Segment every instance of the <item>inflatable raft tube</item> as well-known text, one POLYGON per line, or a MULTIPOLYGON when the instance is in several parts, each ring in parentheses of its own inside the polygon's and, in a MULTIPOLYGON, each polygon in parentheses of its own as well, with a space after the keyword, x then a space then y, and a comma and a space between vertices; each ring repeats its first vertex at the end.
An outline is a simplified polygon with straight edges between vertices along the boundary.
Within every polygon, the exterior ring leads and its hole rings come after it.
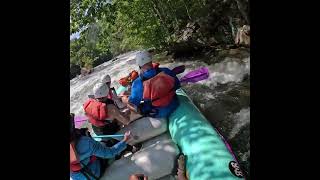
POLYGON ((115 134, 124 134, 125 132, 130 130, 132 137, 128 142, 129 144, 133 145, 137 143, 139 143, 152 138, 161 134, 167 131, 168 129, 167 119, 161 119, 149 117, 144 117, 134 121, 127 126, 123 128, 118 132, 115 134))
MULTIPOLYGON (((168 123, 167 119, 156 118, 148 117, 143 117, 132 122, 128 125, 123 128, 115 134, 123 134, 127 131, 130 131, 131 133, 132 138, 128 141, 128 144, 133 145, 140 143, 147 140, 164 133, 168 131, 168 123)), ((90 133, 92 137, 96 137, 97 136, 92 129, 91 124, 89 125, 90 133)), ((111 139, 109 138, 93 138, 97 141, 106 140, 111 139)), ((113 138, 115 139, 122 140, 123 137, 119 137, 117 138, 113 138)))
MULTIPOLYGON (((131 123, 127 126, 123 128, 117 133, 115 134, 123 134, 127 131, 129 130, 131 131, 131 135, 133 136, 128 143, 132 145, 139 143, 159 135, 167 131, 168 129, 167 119, 161 118, 143 117, 143 118, 135 120, 135 121, 131 123)), ((127 90, 127 87, 121 86, 120 87, 116 89, 116 93, 119 94, 124 91, 127 90)))
POLYGON ((158 180, 176 180, 175 176, 171 175, 166 175, 168 176, 165 176, 161 178, 157 179, 158 180))
POLYGON ((208 121, 201 113, 182 89, 178 89, 176 92, 180 103, 179 107, 169 116, 169 131, 174 142, 179 146, 182 153, 186 155, 186 167, 188 174, 190 180, 235 180, 243 177, 241 170, 239 168, 237 161, 228 147, 224 142, 221 136, 211 125, 208 121))
POLYGON ((179 154, 179 150, 175 143, 172 140, 168 132, 161 135, 144 142, 141 150, 129 156, 113 162, 105 171, 100 180, 127 180, 130 175, 134 174, 139 173, 147 175, 150 180, 158 179, 164 177, 168 177, 174 170, 176 162, 177 155, 179 154))

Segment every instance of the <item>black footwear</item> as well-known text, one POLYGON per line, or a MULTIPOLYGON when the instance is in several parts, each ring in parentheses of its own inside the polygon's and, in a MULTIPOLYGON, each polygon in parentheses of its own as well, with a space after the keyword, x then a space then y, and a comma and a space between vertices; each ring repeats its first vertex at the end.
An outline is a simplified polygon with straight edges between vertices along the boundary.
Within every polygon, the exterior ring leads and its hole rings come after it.
POLYGON ((122 155, 120 154, 121 155, 116 155, 115 158, 115 160, 117 160, 121 159, 122 155))
POLYGON ((134 153, 140 150, 142 146, 142 144, 140 143, 135 145, 134 145, 131 151, 133 153, 134 153))

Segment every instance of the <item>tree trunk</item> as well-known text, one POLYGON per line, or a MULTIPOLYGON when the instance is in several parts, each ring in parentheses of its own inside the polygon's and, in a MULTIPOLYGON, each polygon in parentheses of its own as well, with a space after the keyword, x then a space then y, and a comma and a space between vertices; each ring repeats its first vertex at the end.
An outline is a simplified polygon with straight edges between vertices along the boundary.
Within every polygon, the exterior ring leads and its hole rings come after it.
POLYGON ((174 18, 176 25, 177 28, 179 25, 179 23, 177 19, 176 12, 177 11, 174 11, 173 7, 172 9, 170 2, 172 2, 168 0, 168 2, 167 0, 168 6, 171 12, 171 14, 174 18))
POLYGON ((189 18, 189 20, 192 20, 191 16, 190 16, 188 8, 184 0, 182 0, 186 10, 187 14, 189 18))
POLYGON ((247 24, 251 23, 249 21, 248 15, 247 15, 245 7, 246 7, 245 2, 244 2, 241 0, 236 0, 238 8, 240 12, 247 24))
POLYGON ((170 16, 169 12, 168 14, 167 6, 168 6, 167 4, 162 1, 164 0, 156 0, 155 3, 157 7, 158 8, 160 13, 161 13, 163 18, 166 23, 167 26, 169 27, 173 27, 173 24, 171 22, 171 18, 167 16, 170 16))
POLYGON ((202 8, 206 7, 204 6, 202 0, 197 0, 197 2, 201 8, 202 8))
POLYGON ((228 16, 229 20, 229 24, 231 28, 232 32, 232 38, 235 39, 236 37, 236 29, 233 24, 232 21, 232 17, 228 16))
POLYGON ((155 15, 156 13, 158 17, 162 24, 164 25, 165 23, 164 19, 161 14, 159 10, 157 5, 154 0, 151 0, 151 1, 153 5, 154 6, 152 6, 155 13, 155 15))
MULTIPOLYGON (((166 30, 166 32, 169 32, 169 30, 168 26, 165 25, 167 24, 166 21, 159 10, 158 5, 156 2, 158 1, 156 0, 151 0, 152 4, 152 9, 155 15, 155 17, 159 19, 161 23, 161 26, 164 27, 162 28, 166 30)), ((170 41, 173 39, 171 38, 173 37, 169 36, 170 41)))

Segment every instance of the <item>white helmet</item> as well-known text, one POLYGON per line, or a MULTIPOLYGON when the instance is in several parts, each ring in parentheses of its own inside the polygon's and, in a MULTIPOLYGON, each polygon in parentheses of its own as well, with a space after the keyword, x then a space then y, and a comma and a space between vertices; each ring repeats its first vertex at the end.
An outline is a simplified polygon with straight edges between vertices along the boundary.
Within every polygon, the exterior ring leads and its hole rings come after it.
POLYGON ((100 80, 102 83, 111 83, 111 77, 107 74, 103 76, 102 76, 100 80))
POLYGON ((141 51, 137 53, 135 57, 136 61, 136 65, 140 66, 141 67, 147 63, 151 62, 152 61, 151 56, 151 54, 146 51, 141 51))
POLYGON ((109 90, 110 90, 108 86, 104 83, 100 82, 101 83, 96 84, 93 89, 94 98, 101 98, 105 97, 109 94, 109 90))

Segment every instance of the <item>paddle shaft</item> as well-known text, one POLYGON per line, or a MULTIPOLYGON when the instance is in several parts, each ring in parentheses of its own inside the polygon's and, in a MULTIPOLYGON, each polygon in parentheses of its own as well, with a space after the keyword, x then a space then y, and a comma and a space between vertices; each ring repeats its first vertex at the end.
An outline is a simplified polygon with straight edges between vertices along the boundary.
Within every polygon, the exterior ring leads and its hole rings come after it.
POLYGON ((117 137, 124 137, 124 135, 122 134, 117 134, 115 135, 101 135, 91 137, 93 138, 105 138, 112 137, 110 138, 117 137))
POLYGON ((75 120, 75 122, 80 122, 87 121, 87 119, 83 119, 85 120, 75 120))

